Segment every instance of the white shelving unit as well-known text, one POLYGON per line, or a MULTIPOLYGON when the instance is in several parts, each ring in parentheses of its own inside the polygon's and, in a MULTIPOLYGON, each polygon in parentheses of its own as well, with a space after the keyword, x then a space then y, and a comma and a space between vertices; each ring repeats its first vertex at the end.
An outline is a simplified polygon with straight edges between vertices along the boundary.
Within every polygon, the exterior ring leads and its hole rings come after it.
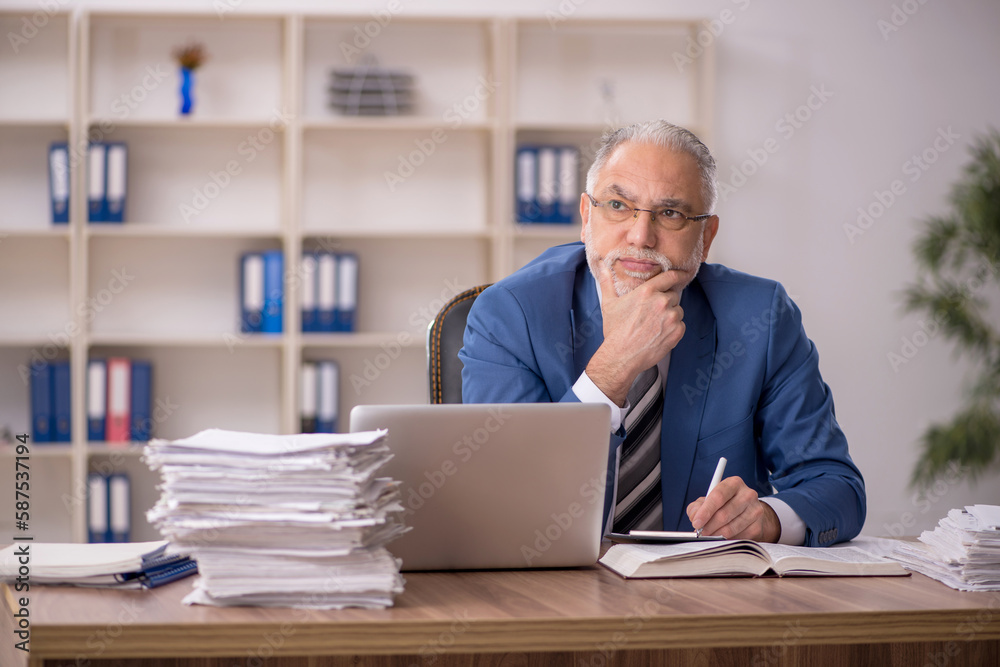
MULTIPOLYGON (((267 432, 298 431, 299 369, 303 360, 335 359, 341 366, 340 424, 355 404, 427 401, 425 326, 446 301, 464 288, 497 280, 553 244, 579 239, 579 225, 516 225, 513 216, 513 156, 518 142, 571 143, 582 148, 581 172, 590 162, 597 137, 610 125, 664 116, 706 135, 711 126, 711 50, 682 73, 671 58, 699 26, 693 21, 566 20, 396 16, 366 41, 357 39, 371 15, 270 13, 232 15, 94 11, 56 14, 15 54, 0 50, 0 252, 0 307, 12 315, 0 327, 0 424, 19 434, 30 427, 26 370, 35 359, 70 359, 72 371, 73 443, 32 447, 33 532, 37 539, 82 541, 86 536, 85 495, 87 471, 127 470, 133 478, 132 539, 155 539, 143 515, 159 494, 136 445, 124 448, 86 442, 85 372, 88 358, 122 355, 153 361, 155 435, 172 439, 211 427, 267 432), (361 264, 356 334, 304 334, 299 331, 299 258, 304 249, 356 253, 361 264), (356 64, 362 56, 414 72, 418 94, 413 114, 388 118, 344 117, 326 106, 329 70, 356 64), (284 334, 241 335, 238 317, 238 257, 246 251, 280 248, 286 260, 284 334), (123 225, 86 223, 84 153, 90 140, 126 141, 129 149, 127 220, 123 225), (47 163, 48 145, 58 139, 71 145, 71 224, 50 224, 47 163), (204 44, 208 61, 196 73, 195 112, 180 119, 173 50, 193 42, 204 44)), ((22 30, 23 14, 0 11, 2 34, 22 30)), ((0 445, 0 475, 13 479, 13 456, 0 445)), ((12 517, 1 516, 0 533, 13 531, 12 517)))

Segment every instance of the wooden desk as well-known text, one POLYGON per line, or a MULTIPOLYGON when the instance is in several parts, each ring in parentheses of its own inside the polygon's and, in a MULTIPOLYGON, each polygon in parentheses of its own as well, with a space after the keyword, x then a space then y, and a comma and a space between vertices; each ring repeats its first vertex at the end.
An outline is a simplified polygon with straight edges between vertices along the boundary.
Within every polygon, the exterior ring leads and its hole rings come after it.
POLYGON ((192 584, 188 579, 151 591, 119 591, 32 587, 30 602, 31 659, 14 647, 9 589, 0 618, 0 665, 40 667, 329 667, 345 665, 417 666, 466 665, 564 665, 569 666, 710 664, 759 666, 800 665, 1000 665, 1000 593, 961 593, 923 576, 877 578, 625 580, 599 566, 576 570, 407 574, 406 589, 390 610, 326 612, 288 609, 190 607, 179 603, 192 584))

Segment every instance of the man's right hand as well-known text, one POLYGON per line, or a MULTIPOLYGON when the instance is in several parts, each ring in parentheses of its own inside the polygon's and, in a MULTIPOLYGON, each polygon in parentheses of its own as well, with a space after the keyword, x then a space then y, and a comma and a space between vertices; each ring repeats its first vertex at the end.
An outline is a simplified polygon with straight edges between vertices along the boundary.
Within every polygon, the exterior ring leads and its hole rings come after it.
POLYGON ((587 365, 586 372, 595 385, 620 407, 625 405, 628 392, 638 374, 654 365, 678 344, 685 332, 682 309, 679 304, 686 274, 681 271, 666 271, 654 276, 623 296, 618 296, 610 270, 602 261, 598 263, 598 282, 601 289, 604 341, 587 365))

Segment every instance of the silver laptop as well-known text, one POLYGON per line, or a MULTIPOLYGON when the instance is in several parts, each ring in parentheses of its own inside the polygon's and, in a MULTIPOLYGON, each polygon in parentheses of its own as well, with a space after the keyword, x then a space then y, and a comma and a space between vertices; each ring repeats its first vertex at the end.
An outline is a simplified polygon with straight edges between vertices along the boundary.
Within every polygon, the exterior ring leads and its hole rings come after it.
POLYGON ((433 570, 570 567, 594 564, 599 556, 609 441, 610 411, 606 405, 575 403, 528 404, 360 405, 350 411, 351 432, 388 428, 387 442, 395 456, 380 473, 400 481, 405 523, 413 529, 387 546, 402 562, 402 570, 433 570))

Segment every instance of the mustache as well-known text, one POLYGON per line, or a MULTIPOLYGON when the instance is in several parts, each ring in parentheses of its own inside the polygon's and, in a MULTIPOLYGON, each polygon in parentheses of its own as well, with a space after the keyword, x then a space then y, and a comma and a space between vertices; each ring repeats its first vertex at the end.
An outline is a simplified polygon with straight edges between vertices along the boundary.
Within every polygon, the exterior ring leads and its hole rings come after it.
POLYGON ((658 263, 664 272, 681 267, 675 265, 664 255, 648 248, 637 249, 633 248, 617 248, 608 253, 603 259, 605 264, 612 274, 614 273, 613 266, 614 262, 622 258, 637 259, 651 261, 658 263))

